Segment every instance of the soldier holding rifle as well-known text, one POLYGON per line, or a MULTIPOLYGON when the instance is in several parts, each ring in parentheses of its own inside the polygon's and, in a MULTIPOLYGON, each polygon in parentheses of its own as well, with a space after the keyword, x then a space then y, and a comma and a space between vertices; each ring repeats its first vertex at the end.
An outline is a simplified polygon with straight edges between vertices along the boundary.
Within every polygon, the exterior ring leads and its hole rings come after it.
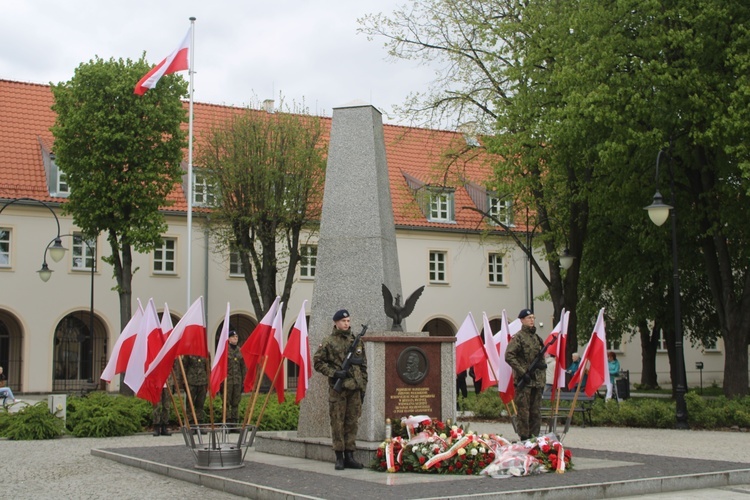
POLYGON ((522 328, 511 340, 508 345, 505 356, 506 362, 511 366, 516 384, 514 400, 518 411, 516 423, 516 429, 522 441, 539 435, 541 427, 541 403, 545 380, 546 364, 539 355, 544 347, 542 339, 536 334, 535 319, 533 312, 529 309, 522 309, 518 316, 522 324, 522 328))
POLYGON ((341 470, 345 468, 362 469, 363 465, 356 460, 353 454, 356 449, 356 439, 364 395, 367 383, 367 364, 363 344, 361 337, 366 330, 366 326, 356 338, 350 327, 350 316, 347 310, 342 309, 336 312, 333 317, 334 324, 332 333, 319 346, 314 356, 314 367, 316 371, 328 377, 329 389, 329 411, 333 449, 336 455, 335 470, 341 470))

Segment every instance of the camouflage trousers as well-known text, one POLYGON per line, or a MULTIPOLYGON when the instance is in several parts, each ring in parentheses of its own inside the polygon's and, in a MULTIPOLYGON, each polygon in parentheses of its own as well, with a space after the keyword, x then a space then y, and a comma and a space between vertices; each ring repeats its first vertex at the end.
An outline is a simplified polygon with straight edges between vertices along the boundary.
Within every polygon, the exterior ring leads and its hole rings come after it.
MULTIPOLYGON (((206 397, 206 392, 207 388, 206 385, 190 385, 189 388, 198 421, 198 423, 202 423, 205 421, 204 416, 204 409, 206 397)), ((190 414, 189 420, 192 422, 194 417, 190 414)))
POLYGON ((170 398, 167 388, 162 389, 160 402, 155 405, 152 411, 152 421, 153 425, 169 424, 170 412, 169 410, 170 406, 170 398))
POLYGON ((543 391, 543 387, 526 387, 516 391, 514 400, 517 407, 516 430, 519 436, 524 438, 534 436, 539 436, 541 428, 541 402, 543 391))
POLYGON ((357 446, 355 442, 358 430, 358 422, 361 414, 362 404, 361 391, 345 389, 338 393, 330 387, 329 392, 329 412, 331 428, 332 443, 334 451, 355 451, 357 446))
POLYGON ((239 405, 241 400, 243 385, 242 383, 229 383, 226 388, 227 390, 227 423, 239 423, 239 405))

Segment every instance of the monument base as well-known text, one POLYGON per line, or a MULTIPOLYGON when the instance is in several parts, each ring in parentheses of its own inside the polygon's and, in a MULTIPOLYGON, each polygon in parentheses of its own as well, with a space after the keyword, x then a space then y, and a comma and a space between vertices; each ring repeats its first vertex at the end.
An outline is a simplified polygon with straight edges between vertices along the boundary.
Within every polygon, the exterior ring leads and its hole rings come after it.
MULTIPOLYGON (((298 437, 296 431, 266 431, 257 433, 254 440, 254 449, 259 452, 334 463, 336 457, 329 437, 312 438, 308 437, 298 437)), ((368 467, 375 458, 377 450, 382 441, 375 442, 361 441, 356 442, 357 449, 354 453, 355 459, 368 467)))

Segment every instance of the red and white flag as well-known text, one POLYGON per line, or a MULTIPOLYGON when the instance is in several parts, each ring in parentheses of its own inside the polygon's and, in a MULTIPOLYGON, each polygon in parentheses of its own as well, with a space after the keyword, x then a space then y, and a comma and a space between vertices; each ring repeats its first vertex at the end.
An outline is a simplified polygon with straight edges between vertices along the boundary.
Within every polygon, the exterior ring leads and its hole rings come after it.
POLYGON ((285 398, 284 389, 284 375, 282 354, 284 349, 284 337, 282 313, 283 308, 281 305, 277 310, 265 350, 265 355, 267 359, 265 366, 265 374, 273 383, 279 403, 283 403, 285 398))
POLYGON ((483 349, 483 343, 478 331, 472 315, 470 311, 456 334, 455 361, 456 365, 456 374, 459 374, 468 369, 473 365, 471 358, 478 350, 483 349))
POLYGON ((173 329, 173 325, 171 315, 167 303, 165 303, 164 311, 163 311, 160 323, 165 342, 168 337, 173 329))
POLYGON ((509 403, 513 400, 515 392, 513 371, 509 364, 505 361, 505 355, 510 340, 512 336, 510 332, 510 327, 508 323, 506 310, 502 310, 501 329, 496 335, 496 340, 498 348, 498 354, 500 362, 498 372, 498 389, 500 397, 505 404, 509 403))
POLYGON ((143 312, 143 316, 127 368, 124 379, 125 384, 129 386, 137 396, 144 379, 146 372, 154 359, 164 344, 164 340, 157 312, 152 297, 143 312))
POLYGON ((584 390, 587 396, 591 397, 601 386, 609 383, 610 381, 608 368, 606 336, 604 318, 604 308, 602 308, 599 313, 595 327, 590 340, 585 349, 580 361, 580 366, 569 382, 569 388, 574 388, 579 381, 584 375, 588 366, 588 374, 584 390))
POLYGON ((161 391, 169 376, 175 360, 178 355, 192 355, 204 357, 208 357, 208 352, 203 297, 201 296, 192 304, 186 313, 175 326, 171 334, 146 372, 144 380, 137 395, 141 398, 156 403, 161 399, 161 391))
POLYGON ((565 356, 567 336, 567 321, 570 313, 563 310, 559 321, 545 340, 545 344, 548 345, 553 342, 547 350, 547 353, 553 357, 555 365, 552 386, 550 393, 550 400, 554 400, 557 393, 556 389, 561 389, 565 388, 565 375, 566 363, 565 356))
POLYGON ((144 95, 149 89, 153 89, 161 78, 165 75, 189 69, 189 54, 191 29, 189 29, 179 46, 168 56, 148 72, 135 86, 134 93, 138 95, 144 95))
POLYGON ((248 369, 244 383, 243 392, 252 392, 254 385, 258 367, 261 358, 264 354, 269 335, 270 335, 274 318, 279 307, 280 298, 278 295, 275 300, 261 321, 255 328, 240 349, 248 369))
POLYGON ((305 397, 307 389, 309 385, 309 380, 312 375, 312 367, 310 354, 307 324, 305 310, 307 300, 304 300, 299 314, 293 328, 283 353, 284 357, 290 360, 298 366, 297 390, 295 402, 298 404, 305 397))
POLYGON ((228 366, 227 353, 230 312, 230 304, 228 301, 225 316, 217 346, 216 351, 211 370, 210 377, 209 392, 212 400, 219 391, 221 384, 227 377, 228 366))
MULTIPOLYGON (((474 364, 474 372, 476 380, 481 380, 481 392, 492 386, 496 385, 498 381, 499 357, 497 348, 486 313, 483 312, 483 348, 481 351, 482 362, 474 364)), ((471 357, 474 359, 478 357, 476 353, 471 357)))
POLYGON ((115 344, 110 358, 100 378, 108 383, 112 381, 114 375, 125 372, 131 355, 143 314, 143 311, 140 305, 118 337, 115 344))

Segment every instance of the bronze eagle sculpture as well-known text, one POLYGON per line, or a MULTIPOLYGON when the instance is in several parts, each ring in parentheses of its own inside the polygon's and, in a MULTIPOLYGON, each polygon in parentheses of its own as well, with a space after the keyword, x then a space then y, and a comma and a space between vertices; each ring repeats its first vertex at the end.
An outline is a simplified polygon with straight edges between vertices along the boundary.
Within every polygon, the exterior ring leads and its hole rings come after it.
POLYGON ((417 301, 421 295, 424 289, 424 285, 413 292, 406 300, 402 307, 401 302, 401 295, 397 294, 394 301, 392 293, 385 284, 382 284, 382 293, 384 301, 384 307, 386 315, 393 320, 392 324, 391 331, 403 331, 401 324, 402 320, 409 316, 413 311, 417 301))

